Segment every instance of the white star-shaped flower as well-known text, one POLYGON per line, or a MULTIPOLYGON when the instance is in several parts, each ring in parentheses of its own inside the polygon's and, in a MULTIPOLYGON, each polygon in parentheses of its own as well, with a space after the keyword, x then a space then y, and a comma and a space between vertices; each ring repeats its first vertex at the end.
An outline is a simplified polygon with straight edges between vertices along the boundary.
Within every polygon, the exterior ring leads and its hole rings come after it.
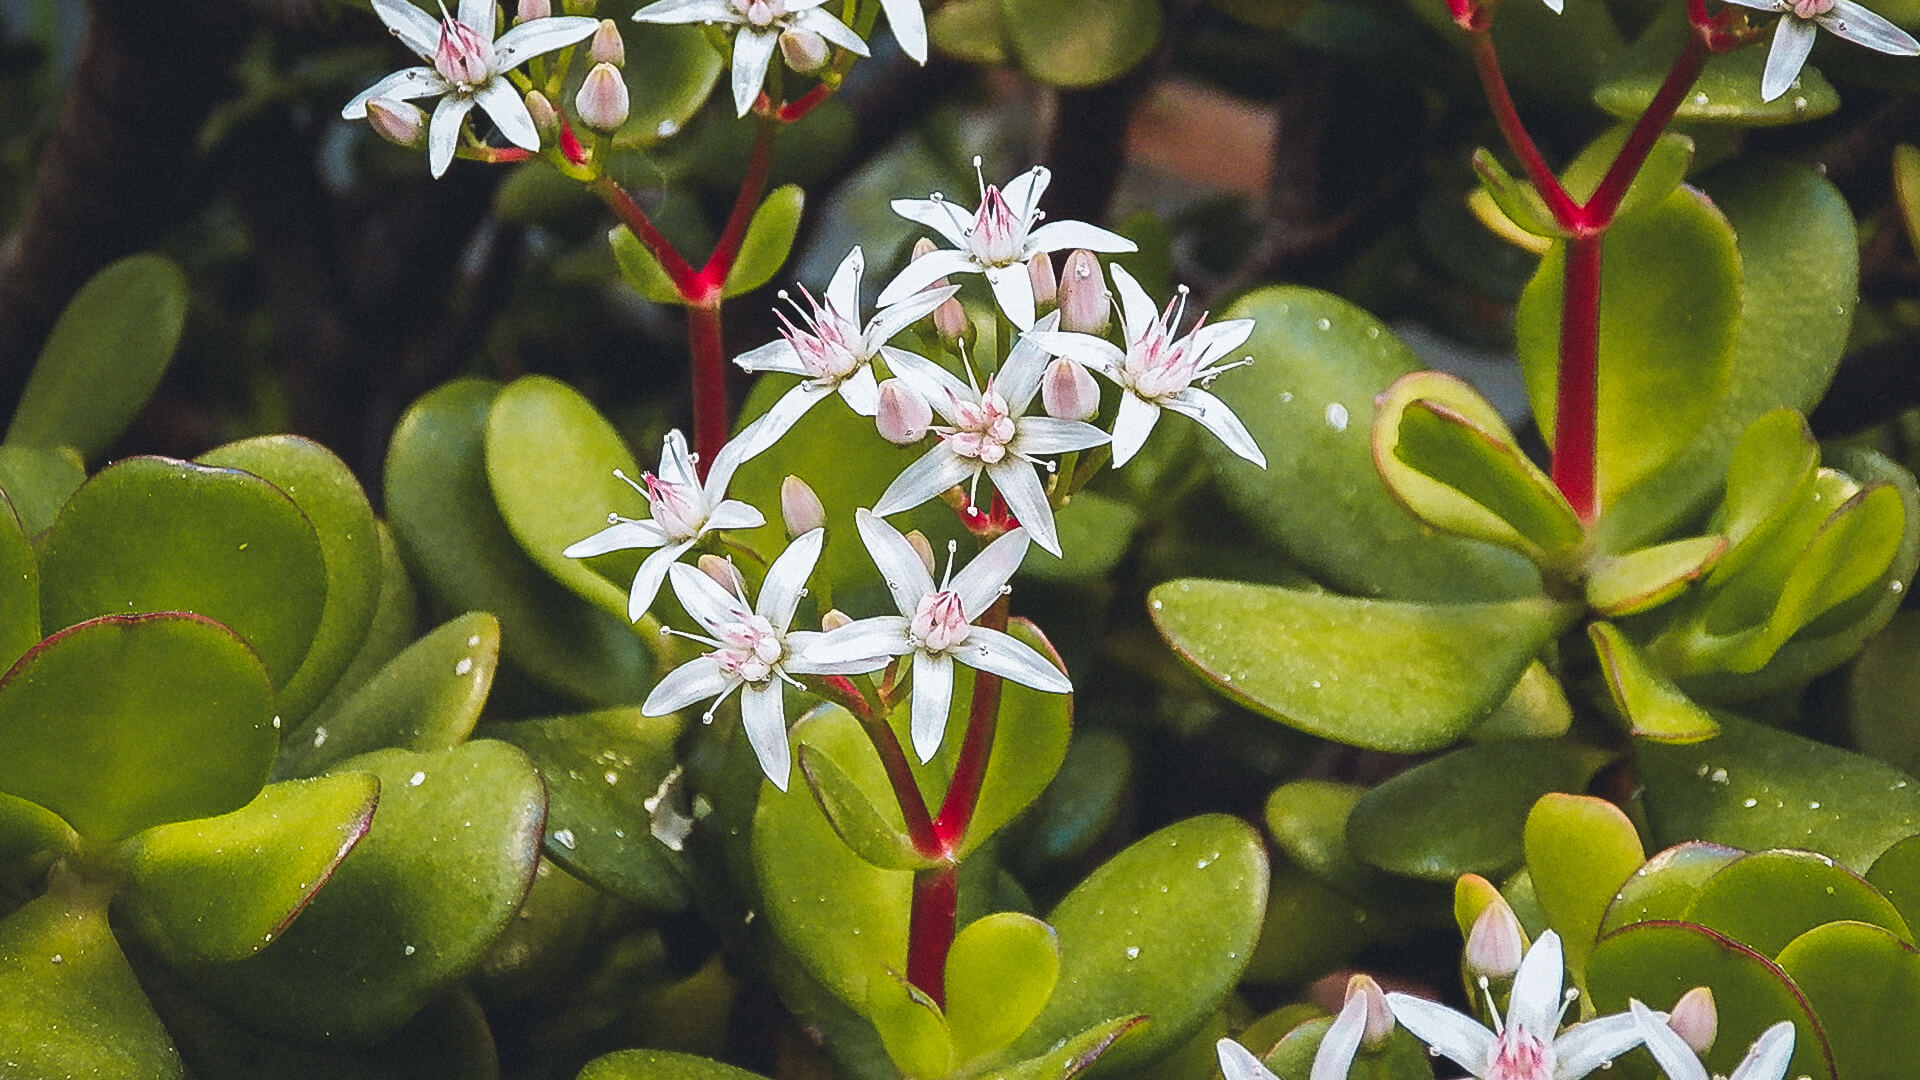
POLYGON ((1780 13, 1762 79, 1762 99, 1769 102, 1783 95, 1794 84, 1812 49, 1820 26, 1848 41, 1882 53, 1905 56, 1920 55, 1920 41, 1854 0, 1729 0, 1744 7, 1780 13))
MULTIPOLYGON (((1084 449, 1107 442, 1110 436, 1091 424, 1041 415, 1025 415, 1038 393, 1049 354, 1026 336, 1012 348, 1004 366, 981 387, 967 384, 927 358, 886 346, 882 351, 890 368, 947 422, 931 428, 939 443, 897 476, 872 509, 882 517, 910 509, 963 482, 986 474, 1020 523, 1047 552, 1061 555, 1049 499, 1034 469, 1039 456, 1084 449)), ((1038 324, 1048 331, 1057 325, 1058 313, 1051 313, 1038 324)))
POLYGON ((1175 335, 1185 313, 1185 288, 1160 314, 1137 281, 1118 264, 1111 266, 1127 345, 1124 351, 1104 339, 1083 333, 1036 332, 1029 336, 1049 352, 1073 360, 1103 374, 1124 390, 1113 430, 1113 466, 1122 467, 1143 445, 1164 408, 1196 419, 1238 455, 1264 468, 1267 461, 1248 431, 1228 406, 1204 387, 1224 371, 1252 362, 1248 359, 1222 364, 1217 362, 1246 341, 1256 324, 1247 318, 1206 325, 1204 317, 1184 338, 1175 335))
MULTIPOLYGON (((1565 1008, 1573 998, 1562 998, 1562 947, 1557 933, 1545 931, 1527 951, 1516 975, 1503 1024, 1495 1009, 1495 1029, 1489 1030, 1472 1017, 1430 1001, 1402 993, 1388 993, 1387 1000, 1395 1019, 1417 1037, 1480 1080, 1575 1080, 1588 1075, 1642 1042, 1643 1036, 1631 1013, 1607 1015, 1571 1027, 1556 1037, 1565 1008)), ((1480 987, 1487 993, 1487 981, 1483 976, 1480 987)))
POLYGON ((519 93, 504 73, 535 56, 591 38, 599 23, 593 18, 568 16, 533 19, 514 27, 494 41, 497 14, 495 0, 459 0, 457 17, 443 13, 438 21, 407 0, 372 0, 374 10, 395 36, 432 66, 406 68, 387 76, 355 97, 342 110, 343 119, 364 119, 368 102, 376 98, 399 101, 441 96, 427 129, 430 170, 434 178, 443 175, 455 154, 463 121, 475 105, 482 107, 509 141, 532 152, 541 149, 540 135, 519 93))
POLYGON ((758 423, 760 443, 768 446, 779 439, 816 403, 837 392, 857 415, 875 416, 878 405, 878 385, 870 363, 888 340, 958 291, 957 285, 924 291, 877 312, 863 327, 859 320, 859 297, 865 257, 856 245, 842 261, 821 300, 802 290, 810 311, 794 304, 800 326, 782 314, 783 338, 736 357, 735 363, 747 371, 802 375, 806 379, 783 395, 758 423))
POLYGON ((616 470, 648 503, 652 518, 637 520, 611 515, 609 527, 564 549, 564 556, 584 559, 616 550, 659 548, 643 560, 633 580, 628 607, 629 619, 637 622, 651 606, 670 565, 710 531, 757 528, 766 522, 761 511, 743 502, 725 498, 725 491, 737 467, 750 456, 758 441, 756 421, 716 454, 704 484, 700 481, 683 435, 675 429, 665 437, 659 473, 645 473, 638 484, 616 470))
MULTIPOLYGON (((1670 1080, 1709 1080, 1709 1074, 1691 1047, 1655 1012, 1636 1000, 1630 1000, 1630 1009, 1648 1049, 1670 1080)), ((1752 1045, 1747 1055, 1727 1080, 1782 1080, 1791 1062, 1795 1043, 1795 1027, 1791 1021, 1783 1021, 1764 1031, 1752 1045)))
POLYGON ((787 790, 791 770, 783 684, 799 685, 794 674, 850 674, 874 669, 870 662, 821 663, 808 655, 825 634, 788 629, 822 549, 824 529, 815 528, 795 539, 767 570, 757 605, 750 606, 743 593, 728 593, 712 577, 689 565, 674 563, 669 570, 676 598, 710 635, 678 634, 711 646, 712 650, 674 669, 655 686, 642 706, 643 715, 662 716, 709 697, 714 699, 702 718, 710 723, 721 702, 739 687, 743 728, 767 777, 782 791, 787 790))
POLYGON ((1072 689, 1067 676, 1033 649, 1004 632, 971 624, 1000 597, 1029 547, 1026 531, 1016 528, 992 542, 956 575, 951 568, 951 548, 947 576, 937 588, 924 562, 898 530, 874 513, 864 509, 855 514, 860 535, 885 581, 900 614, 858 620, 829 632, 809 649, 813 662, 859 664, 862 672, 883 668, 891 657, 912 654, 911 741, 921 761, 931 760, 942 742, 952 695, 955 661, 1046 692, 1065 693, 1072 689))
POLYGON ((863 39, 842 23, 819 9, 827 0, 658 0, 634 13, 635 21, 660 24, 725 23, 740 27, 733 41, 732 90, 738 115, 745 116, 757 100, 781 36, 789 30, 808 31, 861 57, 869 54, 863 39))
MULTIPOLYGON (((1368 1004, 1363 994, 1349 994, 1338 1016, 1323 1035, 1310 1069, 1309 1080, 1346 1080, 1362 1040, 1366 1024, 1368 1004)), ((1233 1039, 1223 1037, 1215 1045, 1224 1080, 1280 1080, 1258 1057, 1233 1039)))
MULTIPOLYGON (((1049 169, 1038 166, 1008 183, 1004 190, 986 184, 980 175, 981 204, 970 216, 937 192, 929 199, 897 199, 890 204, 896 213, 937 232, 955 248, 936 250, 914 260, 880 293, 879 304, 890 305, 916 293, 941 278, 960 273, 984 273, 1004 314, 1022 331, 1032 329, 1035 319, 1035 299, 1027 263, 1037 254, 1078 248, 1103 253, 1134 252, 1137 245, 1116 233, 1079 221, 1060 221, 1033 228, 1043 215, 1037 205, 1051 179, 1049 169)), ((982 160, 976 156, 973 163, 978 174, 982 160)))

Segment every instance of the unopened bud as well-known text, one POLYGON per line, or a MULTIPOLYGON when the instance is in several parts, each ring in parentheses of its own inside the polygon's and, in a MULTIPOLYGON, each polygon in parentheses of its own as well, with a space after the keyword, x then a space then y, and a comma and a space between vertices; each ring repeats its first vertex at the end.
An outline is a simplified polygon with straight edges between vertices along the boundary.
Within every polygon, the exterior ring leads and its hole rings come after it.
POLYGON ((855 620, 837 608, 828 610, 821 618, 821 627, 822 631, 830 632, 850 624, 855 620))
POLYGON ((730 594, 738 596, 743 594, 745 586, 744 578, 730 560, 714 554, 702 554, 697 561, 697 568, 718 584, 730 594))
POLYGON ((930 237, 921 236, 915 243, 911 251, 910 259, 916 260, 939 249, 930 237))
POLYGON ((1366 1019, 1362 1037, 1362 1044, 1371 1048, 1379 1045, 1391 1035, 1395 1026, 1395 1021, 1381 988, 1371 977, 1364 974, 1356 974, 1349 979, 1345 993, 1345 1000, 1350 1001, 1357 995, 1366 998, 1366 1019))
POLYGON ((522 23, 551 16, 552 12, 550 0, 519 0, 517 8, 516 21, 522 23))
POLYGON ((928 538, 920 530, 913 530, 905 535, 905 539, 927 569, 930 575, 935 572, 935 558, 932 546, 928 538))
POLYGON ((366 103, 366 116, 371 127, 385 139, 403 147, 417 147, 424 141, 427 122, 424 112, 410 102, 379 98, 373 98, 366 103))
POLYGON ((935 308, 931 316, 935 330, 944 341, 955 342, 966 336, 971 327, 971 323, 963 306, 957 298, 950 297, 935 308))
POLYGON ((800 74, 812 74, 824 68, 830 58, 830 47, 822 36, 810 30, 795 28, 783 32, 779 39, 779 46, 788 67, 800 74))
POLYGON ((1711 990, 1705 986, 1698 986, 1684 994, 1671 1011, 1668 1021, 1669 1027, 1698 1054, 1704 1054, 1710 1049, 1717 1035, 1717 1010, 1711 990))
POLYGON ((784 526, 790 540, 827 524, 823 505, 817 494, 804 480, 794 475, 784 477, 780 490, 780 505, 784 526))
POLYGON ((1098 259, 1092 252, 1083 249, 1073 251, 1066 259, 1057 292, 1061 330, 1096 335, 1104 334, 1108 328, 1111 312, 1105 282, 1098 259))
POLYGON ((898 378, 889 378, 879 384, 876 423, 882 437, 897 445, 909 445, 923 439, 932 420, 932 408, 917 392, 898 378))
POLYGON ((1495 899, 1486 906, 1475 921, 1465 948, 1466 967, 1473 974, 1490 978, 1509 978, 1517 972, 1524 950, 1523 932, 1510 906, 1502 899, 1495 899))
POLYGON ((575 99, 575 106, 581 121, 590 128, 609 134, 624 124, 629 114, 630 102, 628 89, 618 70, 611 63, 599 62, 589 71, 575 99))
POLYGON ((624 66, 625 56, 624 44, 618 25, 612 20, 602 19, 598 28, 590 40, 588 53, 590 60, 596 63, 610 64, 617 68, 624 66))
POLYGON ((1037 310, 1041 315, 1052 310, 1057 304, 1058 284, 1050 254, 1040 251, 1029 260, 1027 267, 1037 310))
POLYGON ((540 90, 533 90, 528 92, 525 98, 525 104, 544 145, 558 135, 561 126, 559 118, 549 99, 540 90))
POLYGON ((1099 411, 1100 391, 1091 374, 1079 364, 1065 357, 1055 357, 1048 365, 1043 374, 1041 393, 1044 408, 1048 415, 1059 419, 1082 421, 1090 419, 1099 411))

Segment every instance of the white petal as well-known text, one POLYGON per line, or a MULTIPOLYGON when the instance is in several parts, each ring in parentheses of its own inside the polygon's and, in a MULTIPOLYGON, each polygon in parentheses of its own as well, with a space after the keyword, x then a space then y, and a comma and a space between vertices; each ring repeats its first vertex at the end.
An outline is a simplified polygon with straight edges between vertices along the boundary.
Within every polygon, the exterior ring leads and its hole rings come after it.
POLYGON ((1323 1036, 1312 1063, 1309 1080, 1346 1080, 1364 1035, 1367 1010, 1367 994, 1357 993, 1348 997, 1339 1014, 1323 1036))
POLYGON ((1385 997, 1396 1020, 1418 1038, 1477 1077, 1485 1077, 1489 1053, 1495 1042, 1494 1033, 1457 1011, 1427 1000, 1401 993, 1390 992, 1385 997))
MULTIPOLYGON (((905 616, 874 616, 858 620, 821 635, 810 642, 806 655, 809 664, 839 664, 854 661, 902 655, 913 650, 907 634, 909 623, 905 616)), ((810 666, 804 669, 789 661, 788 668, 795 671, 817 670, 810 666)), ((885 666, 885 660, 880 660, 866 671, 885 666)))
POLYGON ((1194 419, 1205 427, 1237 455, 1263 468, 1267 465, 1265 455, 1243 424, 1227 405, 1213 394, 1196 386, 1191 386, 1165 401, 1166 407, 1194 419))
POLYGON ((881 352, 893 375, 902 379, 948 422, 955 422, 955 406, 961 402, 979 403, 981 395, 953 374, 928 358, 886 345, 881 352))
POLYGON ((920 557, 897 529, 877 514, 863 508, 856 512, 856 525, 862 540, 902 616, 914 615, 921 600, 934 591, 935 586, 930 573, 920 557))
POLYGON ((1124 466, 1141 448, 1156 424, 1161 411, 1161 406, 1143 399, 1129 390, 1122 394, 1112 433, 1112 467, 1116 469, 1124 466))
POLYGON ((1256 1056, 1239 1043, 1229 1038, 1222 1038, 1215 1045, 1224 1080, 1280 1080, 1256 1056))
POLYGON ((724 494, 734 474, 740 465, 771 444, 770 440, 761 439, 753 430, 752 424, 738 433, 715 454, 713 461, 708 464, 707 478, 701 488, 709 504, 718 502, 724 494))
POLYGON ((734 362, 744 370, 754 372, 776 372, 787 374, 806 376, 808 373, 791 343, 785 339, 781 338, 735 357, 734 362))
POLYGON ((502 76, 490 80, 475 92, 475 101, 488 115, 506 138, 515 145, 527 150, 538 151, 541 145, 540 135, 524 102, 511 82, 502 76))
POLYGON ((1512 988, 1506 1018, 1506 1027, 1520 1026, 1537 1037, 1550 1040, 1557 1029, 1562 1009, 1561 992, 1564 978, 1562 946, 1558 934, 1548 929, 1535 941, 1523 957, 1512 988))
POLYGON ((1563 14, 1564 0, 1543 0, 1543 2, 1550 10, 1556 14, 1563 14))
POLYGON ((1601 1017, 1573 1026, 1553 1042, 1555 1060, 1554 1080, 1577 1080, 1605 1067, 1615 1059, 1643 1042, 1642 1030, 1631 1014, 1622 1013, 1601 1017))
POLYGON ((1016 528, 996 539, 985 548, 951 579, 947 587, 960 598, 966 620, 973 623, 1002 593, 1004 587, 1023 561, 1029 546, 1029 538, 1023 528, 1016 528))
POLYGON ((1882 17, 1852 0, 1836 0, 1835 6, 1828 14, 1819 17, 1819 23, 1840 38, 1885 54, 1907 56, 1920 55, 1920 41, 1882 17))
POLYGON ((492 43, 496 35, 497 9, 495 0, 458 0, 457 9, 457 19, 475 32, 480 39, 492 43))
POLYGON ((635 521, 621 520, 596 533, 569 546, 562 553, 565 558, 586 558, 617 550, 658 547, 668 542, 663 532, 650 520, 635 521))
POLYGON ((1125 361, 1125 353, 1111 343, 1092 335, 1070 332, 1046 332, 1035 330, 1025 336, 1052 355, 1065 357, 1114 379, 1125 361))
MULTIPOLYGON (((995 386, 1015 414, 1024 413, 1037 394, 1051 355, 1046 349, 1023 334, 1014 343, 995 378, 995 386)), ((1054 311, 1025 329, 1052 333, 1058 326, 1058 313, 1054 311)), ((1031 282, 1029 278, 1026 288, 1031 297, 1031 282)))
POLYGON ((1024 224, 1030 225, 1032 212, 1050 184, 1051 172, 1043 166, 1035 167, 1015 177, 1002 187, 1003 199, 1024 224))
POLYGON ((898 303, 930 286, 941 278, 960 273, 980 272, 982 268, 963 252, 950 249, 937 249, 907 263, 900 272, 879 294, 877 304, 883 307, 898 303))
POLYGON ((952 655, 963 663, 1012 681, 1047 692, 1066 693, 1071 691, 1071 683, 1061 671, 1035 650, 1009 635, 986 627, 972 627, 964 642, 952 650, 952 655))
MULTIPOLYGON (((960 457, 943 444, 934 447, 897 475, 873 508, 875 515, 886 516, 917 506, 977 474, 980 467, 978 460, 960 457)), ((1022 463, 1016 463, 1031 473, 1031 468, 1022 463)))
POLYGON ((953 663, 948 656, 914 652, 913 657, 913 676, 911 718, 911 740, 918 759, 923 763, 930 761, 938 752, 947 724, 953 689, 953 663))
MULTIPOLYGON (((832 16, 822 11, 813 10, 800 13, 793 21, 795 28, 814 32, 829 42, 858 56, 864 57, 869 55, 869 50, 864 40, 852 30, 832 16)), ((787 8, 792 9, 794 5, 789 3, 787 8)))
POLYGON ((928 40, 925 19, 920 0, 881 0, 881 6, 886 15, 890 29, 903 52, 918 63, 924 65, 928 58, 928 40))
POLYGON ((764 515, 759 509, 739 500, 728 499, 721 502, 708 516, 706 531, 721 531, 759 528, 767 522, 764 515))
POLYGON ((778 31, 743 28, 735 37, 731 74, 733 95, 738 115, 744 117, 753 107, 761 91, 771 59, 777 47, 778 31))
POLYGON ((743 446, 742 460, 750 459, 772 446, 792 428, 813 406, 831 396, 834 390, 829 386, 807 380, 794 385, 764 414, 734 439, 743 446))
POLYGON ((693 541, 685 540, 663 547, 646 557, 637 570, 631 588, 628 608, 629 622, 638 622, 652 606, 669 567, 692 546, 693 541))
POLYGON ((430 173, 436 178, 444 175, 452 160, 460 140, 461 128, 467 114, 475 104, 473 99, 450 94, 440 99, 433 113, 428 128, 428 142, 430 173))
POLYGON ((851 249, 838 266, 826 290, 825 300, 839 315, 848 320, 856 320, 859 312, 860 286, 864 270, 864 257, 862 249, 856 245, 851 249))
POLYGON ((957 248, 965 248, 967 243, 967 231, 972 225, 973 215, 945 199, 898 199, 890 201, 890 207, 896 214, 934 230, 957 248))
POLYGON ((1021 455, 1042 456, 1089 448, 1109 441, 1109 435, 1097 427, 1088 423, 1039 415, 1022 417, 1017 422, 1017 436, 1008 447, 1021 455))
POLYGON ((1782 1021, 1765 1031, 1753 1044, 1747 1056, 1735 1070, 1729 1080, 1780 1080, 1785 1074, 1793 1056, 1795 1041, 1795 1025, 1789 1021, 1782 1021))
POLYGON ((366 104, 375 97, 397 101, 412 100, 447 93, 451 88, 450 84, 431 67, 413 67, 400 70, 383 78, 350 100, 342 109, 341 115, 343 119, 357 120, 366 118, 366 104))
POLYGON ((1788 11, 1789 5, 1781 0, 1727 0, 1740 6, 1765 11, 1788 11))
POLYGON ((741 23, 745 19, 728 0, 659 0, 639 10, 632 16, 635 21, 647 23, 673 24, 703 22, 716 22, 741 23))
POLYGON ((1642 1040, 1656 1062, 1669 1080, 1709 1080, 1708 1073, 1690 1046, 1656 1013, 1637 1000, 1629 1000, 1631 1018, 1635 1021, 1642 1040))
POLYGON ((1191 334, 1191 350, 1195 357, 1195 369, 1203 369, 1239 347, 1249 338, 1255 326, 1254 319, 1236 319, 1204 326, 1191 334))
POLYGON ((756 606, 757 613, 768 619, 783 635, 790 625, 799 601, 821 553, 825 532, 825 528, 815 528, 795 539, 770 566, 763 581, 756 606))
POLYGON ((879 311, 867 325, 863 334, 864 350, 870 355, 904 328, 929 314, 942 303, 960 291, 960 287, 951 285, 936 289, 925 289, 879 311))
POLYGON ((700 490, 700 481, 692 461, 684 435, 677 429, 671 429, 663 439, 663 447, 657 474, 660 480, 690 490, 700 490))
POLYGON ((1044 224, 1028 237, 1027 255, 1070 249, 1084 249, 1101 253, 1129 253, 1137 251, 1137 244, 1116 233, 1084 222, 1064 220, 1044 224))
MULTIPOLYGON (((892 661, 894 654, 882 653, 849 660, 825 660, 819 656, 818 647, 827 635, 817 631, 791 631, 785 638, 789 653, 780 666, 786 672, 799 674, 848 675, 868 673, 882 668, 892 661)), ((904 629, 901 633, 901 653, 911 648, 904 642, 904 629)), ((887 618, 899 619, 898 615, 887 618)))
POLYGON ((597 19, 579 16, 552 16, 525 22, 508 30, 495 45, 495 70, 502 73, 520 65, 530 58, 583 41, 591 37, 598 27, 597 19))
POLYGON ((787 790, 790 777, 791 757, 786 727, 783 697, 784 684, 777 678, 762 684, 746 686, 742 693, 741 706, 743 728, 766 776, 781 792, 787 790))
POLYGON ((1783 95, 1797 78, 1809 55, 1817 35, 1816 27, 1813 22, 1788 14, 1782 16, 1778 22, 1763 74, 1761 91, 1763 101, 1771 101, 1783 95))
POLYGON ((854 414, 866 417, 877 416, 878 400, 878 385, 870 364, 862 364, 839 384, 838 391, 854 414))
POLYGON ((1024 331, 1034 328, 1035 304, 1030 273, 1023 262, 1007 266, 991 266, 983 268, 1001 310, 1017 329, 1024 331))
POLYGON ((431 60, 437 50, 441 28, 439 21, 408 0, 371 0, 374 11, 401 42, 421 57, 431 60))
POLYGON ((713 636, 720 637, 726 630, 747 621, 752 614, 741 599, 723 587, 711 577, 696 567, 685 563, 675 562, 668 567, 668 573, 675 596, 686 610, 713 636))
POLYGON ((1130 344, 1141 339, 1159 319, 1159 310, 1137 280, 1119 264, 1110 264, 1110 271, 1119 299, 1125 338, 1130 344))
POLYGON ((1059 558, 1060 550, 1053 515, 1044 490, 1031 465, 1016 458, 1009 457, 986 469, 989 477, 1018 521, 1042 548, 1059 558))
POLYGON ((720 696, 739 681, 736 677, 726 674, 710 656, 703 655, 676 668, 665 676, 651 691, 642 706, 642 714, 648 716, 663 716, 699 701, 720 696))

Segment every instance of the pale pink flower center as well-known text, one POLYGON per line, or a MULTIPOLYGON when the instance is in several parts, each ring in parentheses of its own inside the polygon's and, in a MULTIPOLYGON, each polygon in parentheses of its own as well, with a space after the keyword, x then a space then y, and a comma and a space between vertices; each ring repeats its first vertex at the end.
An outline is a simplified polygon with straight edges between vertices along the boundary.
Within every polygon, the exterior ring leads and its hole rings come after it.
POLYGON ((698 536, 705 523, 702 500, 696 492, 689 492, 688 486, 665 481, 653 473, 644 473, 643 477, 653 520, 670 538, 691 539, 698 536))
POLYGON ((1814 19, 1827 14, 1835 7, 1835 0, 1790 0, 1790 10, 1792 14, 1802 19, 1814 19))
POLYGON ((919 603, 910 621, 910 634, 923 650, 935 653, 942 652, 964 641, 971 630, 958 594, 948 590, 940 590, 928 594, 919 603))
POLYGON ((751 683, 760 683, 770 678, 774 669, 784 656, 784 648, 779 634, 765 616, 741 613, 741 620, 726 627, 719 635, 720 649, 710 654, 722 671, 751 683))
POLYGON ((1555 1064, 1555 1056, 1551 1045, 1518 1025, 1510 1025, 1498 1036, 1489 1056, 1486 1080, 1552 1080, 1555 1064))
POLYGON ((977 459, 987 465, 996 464, 1007 455, 1007 447, 1018 431, 1006 401, 995 389, 991 380, 978 403, 963 401, 954 402, 954 431, 945 436, 947 446, 957 455, 977 459))
POLYGON ((836 383, 853 374, 868 358, 863 353, 865 343, 859 327, 836 309, 830 300, 823 302, 806 293, 811 312, 795 306, 806 328, 798 327, 782 313, 783 335, 795 350, 804 369, 813 378, 836 383))
POLYGON ((469 91, 492 79, 495 56, 492 43, 484 39, 470 27, 456 19, 442 20, 440 35, 434 57, 434 68, 460 91, 469 91))
POLYGON ((978 261, 988 266, 1008 266, 1020 260, 1027 240, 1028 222, 1016 214, 996 186, 986 186, 968 239, 971 252, 978 261))
POLYGON ((1170 304, 1162 317, 1152 322, 1141 338, 1131 344, 1124 363, 1125 371, 1135 392, 1144 399, 1155 400, 1176 394, 1190 385, 1196 374, 1198 355, 1193 351, 1193 334, 1177 339, 1173 337, 1172 324, 1177 318, 1174 305, 1170 304))
POLYGON ((750 25, 760 28, 768 27, 778 18, 786 14, 784 0, 734 0, 735 7, 750 25))

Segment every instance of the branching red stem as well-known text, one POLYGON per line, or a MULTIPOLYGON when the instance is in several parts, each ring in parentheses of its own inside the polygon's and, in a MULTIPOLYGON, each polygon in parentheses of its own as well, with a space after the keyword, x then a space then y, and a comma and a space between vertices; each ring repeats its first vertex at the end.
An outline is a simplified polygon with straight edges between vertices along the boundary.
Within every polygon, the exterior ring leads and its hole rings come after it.
POLYGON ((1558 224, 1570 230, 1578 227, 1580 210, 1549 167, 1520 119, 1505 81, 1490 33, 1483 31, 1468 35, 1474 62, 1485 94, 1503 136, 1531 182, 1545 201, 1558 224))
POLYGON ((1646 111, 1642 114, 1593 195, 1581 209, 1582 223, 1587 229, 1600 230, 1609 226, 1632 182, 1644 164, 1653 147, 1702 71, 1710 54, 1708 45, 1702 33, 1696 30, 1689 33, 1685 46, 1646 111))
MULTIPOLYGON (((775 141, 779 130, 778 122, 762 117, 756 119, 756 129, 746 169, 730 213, 711 255, 699 272, 699 279, 709 292, 712 302, 717 305, 720 292, 737 258, 754 213, 765 194, 775 141)), ((705 300, 710 297, 689 296, 689 300, 705 300)))
POLYGON ((676 288, 685 297, 696 287, 696 272, 652 222, 649 216, 628 191, 610 176, 604 174, 587 183, 587 187, 604 201, 623 224, 627 226, 656 259, 676 288))
MULTIPOLYGON (((997 726, 1002 680, 988 671, 976 671, 969 720, 953 777, 934 822, 936 839, 949 850, 957 847, 964 838, 977 807, 997 726)), ((1008 612, 1006 597, 1002 596, 992 604, 976 623, 980 626, 1004 632, 1007 624, 1008 612)))

